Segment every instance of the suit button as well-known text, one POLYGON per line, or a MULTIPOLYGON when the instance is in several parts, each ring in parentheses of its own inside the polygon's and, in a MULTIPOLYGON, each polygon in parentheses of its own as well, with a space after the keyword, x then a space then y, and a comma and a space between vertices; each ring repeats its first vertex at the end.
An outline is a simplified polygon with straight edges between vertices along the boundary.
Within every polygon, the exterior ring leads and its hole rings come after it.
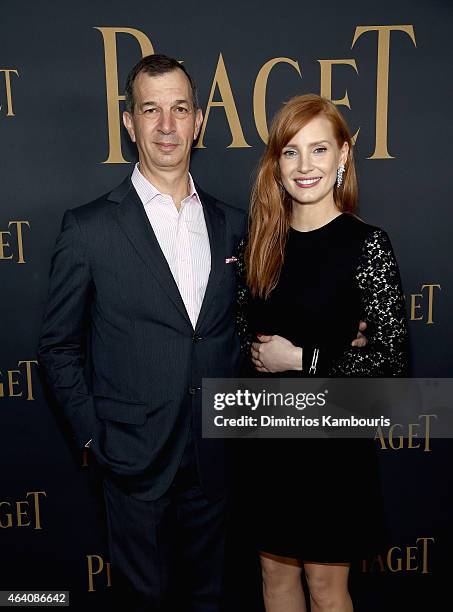
POLYGON ((189 394, 191 395, 195 395, 196 393, 196 389, 197 391, 196 387, 189 387, 189 394))
POLYGON ((194 334, 192 338, 193 342, 195 343, 200 341, 201 339, 202 341, 202 337, 196 334, 194 334))

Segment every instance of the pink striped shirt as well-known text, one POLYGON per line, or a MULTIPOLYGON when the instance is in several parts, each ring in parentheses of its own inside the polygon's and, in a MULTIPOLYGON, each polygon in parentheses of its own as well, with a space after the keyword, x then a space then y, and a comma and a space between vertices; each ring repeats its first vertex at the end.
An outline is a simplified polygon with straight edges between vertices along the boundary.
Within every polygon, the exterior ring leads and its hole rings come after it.
POLYGON ((141 174, 137 163, 130 179, 143 204, 150 223, 176 283, 194 330, 200 312, 211 268, 211 257, 209 239, 201 202, 194 185, 192 177, 189 172, 189 194, 181 203, 180 211, 178 211, 171 196, 162 193, 141 174))

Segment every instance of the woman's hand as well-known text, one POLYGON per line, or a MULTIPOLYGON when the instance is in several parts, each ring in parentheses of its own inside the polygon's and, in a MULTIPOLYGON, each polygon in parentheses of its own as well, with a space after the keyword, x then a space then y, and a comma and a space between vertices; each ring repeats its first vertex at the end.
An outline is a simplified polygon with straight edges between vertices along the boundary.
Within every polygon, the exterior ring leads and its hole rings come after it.
POLYGON ((292 344, 289 340, 277 335, 267 336, 258 334, 259 342, 254 342, 251 347, 252 361, 257 371, 265 373, 274 373, 292 370, 302 371, 302 353, 303 349, 292 344))

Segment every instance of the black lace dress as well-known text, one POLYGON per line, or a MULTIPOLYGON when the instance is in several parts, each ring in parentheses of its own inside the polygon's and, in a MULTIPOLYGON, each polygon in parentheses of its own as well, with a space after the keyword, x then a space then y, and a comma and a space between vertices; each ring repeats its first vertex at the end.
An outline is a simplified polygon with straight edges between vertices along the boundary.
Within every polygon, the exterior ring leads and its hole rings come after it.
MULTIPOLYGON (((249 361, 250 345, 257 333, 281 335, 303 349, 303 372, 286 372, 282 376, 404 376, 407 369, 407 333, 405 309, 398 268, 388 236, 383 230, 366 224, 353 215, 344 213, 316 231, 300 232, 291 228, 286 246, 284 263, 278 284, 267 300, 252 298, 244 282, 245 274, 243 256, 239 253, 238 329, 245 358, 242 376, 258 375, 249 361), (367 322, 368 345, 361 349, 350 347, 356 335, 360 318, 367 322)), ((245 516, 251 517, 250 526, 258 549, 269 553, 321 562, 348 562, 384 550, 385 530, 375 440, 323 439, 251 439, 238 442, 236 446, 237 481, 242 493, 245 516)))

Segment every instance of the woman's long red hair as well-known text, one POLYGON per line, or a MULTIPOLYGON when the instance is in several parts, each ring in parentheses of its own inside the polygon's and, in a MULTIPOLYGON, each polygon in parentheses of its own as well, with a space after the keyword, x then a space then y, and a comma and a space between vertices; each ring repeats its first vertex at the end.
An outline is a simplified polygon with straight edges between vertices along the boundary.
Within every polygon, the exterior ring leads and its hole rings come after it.
POLYGON ((245 252, 248 285, 253 295, 266 298, 277 284, 283 263, 286 241, 290 225, 292 202, 281 181, 279 161, 283 149, 290 141, 311 119, 320 114, 328 118, 333 126, 335 139, 340 149, 345 141, 350 146, 341 188, 334 187, 334 200, 337 207, 341 212, 353 212, 356 206, 358 190, 356 174, 354 165, 352 139, 347 125, 343 117, 335 105, 327 99, 314 94, 308 94, 294 97, 283 106, 273 119, 267 146, 259 165, 255 182, 252 191, 249 230, 249 237, 245 252))

